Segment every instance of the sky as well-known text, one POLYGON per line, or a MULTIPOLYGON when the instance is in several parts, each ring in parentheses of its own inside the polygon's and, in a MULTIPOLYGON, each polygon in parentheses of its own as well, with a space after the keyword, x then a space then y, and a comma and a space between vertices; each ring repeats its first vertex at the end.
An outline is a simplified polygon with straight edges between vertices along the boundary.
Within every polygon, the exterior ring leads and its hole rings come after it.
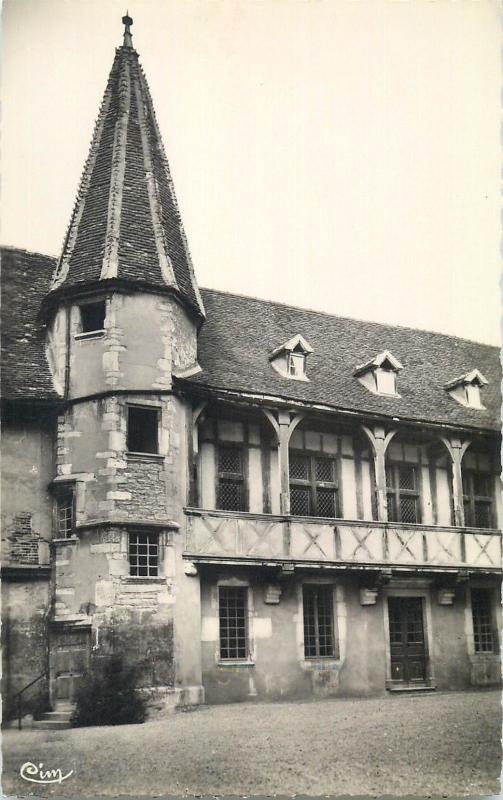
MULTIPOLYGON (((199 285, 269 299, 344 316, 434 330, 493 344, 500 344, 500 132, 500 21, 498 0, 465 1, 429 0, 129 0, 133 39, 149 82, 199 285)), ((59 255, 116 46, 121 44, 126 0, 4 0, 2 22, 2 243, 53 255, 59 255)))

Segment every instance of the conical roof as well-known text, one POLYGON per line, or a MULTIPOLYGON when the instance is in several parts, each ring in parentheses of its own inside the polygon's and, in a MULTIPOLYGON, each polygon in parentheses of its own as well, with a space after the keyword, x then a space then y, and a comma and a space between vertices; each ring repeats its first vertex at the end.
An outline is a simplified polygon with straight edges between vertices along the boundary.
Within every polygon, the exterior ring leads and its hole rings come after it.
POLYGON ((115 284, 134 285, 161 290, 171 289, 200 317, 204 317, 204 309, 197 285, 177 204, 173 185, 147 82, 132 43, 130 31, 131 19, 127 16, 122 20, 126 26, 123 45, 117 49, 98 117, 62 253, 53 276, 50 295, 59 290, 76 290, 109 281, 115 284))

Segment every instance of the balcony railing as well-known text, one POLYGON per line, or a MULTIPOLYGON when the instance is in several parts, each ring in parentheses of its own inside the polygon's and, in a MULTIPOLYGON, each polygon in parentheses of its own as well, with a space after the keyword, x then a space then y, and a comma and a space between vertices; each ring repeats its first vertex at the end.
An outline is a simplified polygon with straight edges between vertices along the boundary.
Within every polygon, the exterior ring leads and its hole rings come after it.
POLYGON ((492 530, 361 521, 334 520, 278 516, 195 509, 187 509, 185 556, 196 560, 211 561, 241 561, 249 563, 280 562, 391 566, 461 569, 501 570, 501 531, 492 530))

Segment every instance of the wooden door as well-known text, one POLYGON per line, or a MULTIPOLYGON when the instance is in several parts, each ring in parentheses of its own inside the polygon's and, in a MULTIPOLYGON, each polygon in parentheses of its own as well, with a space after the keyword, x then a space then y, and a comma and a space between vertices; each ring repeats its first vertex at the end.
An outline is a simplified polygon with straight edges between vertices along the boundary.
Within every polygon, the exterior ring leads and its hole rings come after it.
POLYGON ((81 630, 69 630, 59 634, 57 638, 55 656, 56 698, 57 702, 73 704, 75 700, 75 694, 81 683, 88 667, 89 657, 89 632, 81 630))
POLYGON ((419 597, 388 597, 390 641, 391 673, 392 680, 407 683, 420 683, 426 681, 426 658, 423 616, 423 599, 419 597))

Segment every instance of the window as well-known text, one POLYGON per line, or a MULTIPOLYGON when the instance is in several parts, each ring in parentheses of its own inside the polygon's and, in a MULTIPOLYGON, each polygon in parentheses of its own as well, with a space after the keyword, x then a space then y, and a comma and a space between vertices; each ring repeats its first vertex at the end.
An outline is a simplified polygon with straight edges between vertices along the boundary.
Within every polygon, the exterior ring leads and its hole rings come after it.
POLYGON ((67 538, 72 536, 74 524, 74 486, 72 485, 59 489, 56 499, 56 536, 59 538, 67 538))
POLYGON ((158 572, 159 550, 157 534, 145 533, 130 533, 129 538, 129 575, 136 577, 158 577, 158 572))
POLYGON ((320 657, 333 657, 335 652, 334 648, 333 617, 333 587, 329 585, 304 585, 303 590, 304 651, 305 658, 320 657))
POLYGON ((420 523, 419 494, 417 480, 417 469, 414 465, 402 463, 403 464, 387 464, 386 469, 388 518, 391 522, 413 523, 420 523))
POLYGON ((296 515, 334 518, 338 516, 338 485, 336 477, 336 465, 335 460, 327 456, 307 454, 293 451, 289 456, 290 498, 291 514, 296 515))
POLYGON ((492 477, 491 473, 479 472, 475 470, 463 470, 462 478, 463 484, 463 495, 465 519, 465 525, 470 527, 483 528, 493 528, 493 507, 492 477))
POLYGON ((128 415, 127 422, 127 448, 129 452, 158 454, 158 432, 159 410, 155 408, 147 408, 143 407, 129 406, 127 410, 128 415))
POLYGON ((100 302, 87 303, 80 306, 81 326, 81 333, 90 333, 104 330, 106 307, 105 301, 98 301, 100 302))
POLYGON ((376 391, 380 394, 396 395, 396 372, 389 369, 380 368, 375 370, 376 384, 376 391))
POLYGON ((474 646, 475 652, 494 652, 494 640, 491 604, 492 594, 489 589, 471 589, 471 598, 474 638, 474 646))
POLYGON ((445 389, 449 392, 450 396, 459 403, 467 407, 477 409, 484 409, 481 397, 481 389, 488 384, 487 380, 478 369, 474 369, 469 372, 461 376, 445 385, 445 389))
POLYGON ((289 369, 288 369, 290 377, 305 377, 305 365, 306 357, 303 352, 290 352, 288 362, 289 369))
POLYGON ((241 448, 227 445, 224 446, 220 445, 217 450, 218 468, 217 509, 238 511, 245 509, 244 494, 244 463, 243 452, 241 448))
POLYGON ((239 586, 219 586, 219 619, 220 659, 240 660, 248 658, 247 608, 247 587, 239 586))

